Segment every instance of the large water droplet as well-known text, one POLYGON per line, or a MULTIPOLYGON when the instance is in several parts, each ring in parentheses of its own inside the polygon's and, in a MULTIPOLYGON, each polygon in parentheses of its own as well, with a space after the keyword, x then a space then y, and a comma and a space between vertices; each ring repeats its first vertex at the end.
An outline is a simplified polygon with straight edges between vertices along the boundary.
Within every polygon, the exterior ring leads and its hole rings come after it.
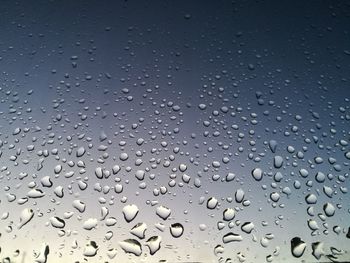
POLYGON ((281 168, 283 164, 283 158, 280 156, 275 156, 274 159, 274 167, 277 169, 281 168))
POLYGON ((162 240, 160 236, 153 236, 149 238, 146 242, 146 247, 147 245, 150 251, 150 254, 153 255, 161 248, 161 240, 162 240))
POLYGON ((147 227, 146 223, 140 223, 136 224, 131 230, 130 233, 136 236, 141 239, 145 238, 145 233, 147 229, 147 227))
POLYGON ((125 219, 128 223, 132 221, 137 215, 139 211, 138 207, 134 204, 129 204, 124 207, 122 211, 125 219))
POLYGON ((246 222, 242 224, 241 229, 244 232, 248 234, 249 234, 253 231, 254 227, 254 224, 251 222, 246 222))
POLYGON ((235 213, 234 209, 230 208, 228 208, 224 210, 223 215, 223 220, 226 221, 230 221, 235 217, 235 213))
POLYGON ((323 243, 321 242, 316 242, 312 243, 312 255, 318 260, 322 259, 321 258, 325 253, 323 249, 323 243))
POLYGON ((19 220, 18 229, 20 229, 29 222, 31 221, 34 216, 34 212, 33 210, 29 208, 24 208, 26 209, 22 210, 19 220))
POLYGON ((218 204, 218 200, 214 197, 210 197, 207 201, 207 208, 210 209, 214 209, 216 208, 218 204))
POLYGON ((298 258, 302 256, 303 255, 306 248, 306 243, 303 241, 298 237, 294 237, 291 241, 291 252, 294 257, 298 258))
POLYGON ((159 206, 158 208, 157 206, 156 213, 157 215, 164 220, 165 220, 170 216, 171 212, 172 211, 168 208, 164 206, 159 206))
POLYGON ((239 242, 243 240, 242 236, 241 235, 230 232, 226 234, 225 234, 222 239, 223 243, 227 243, 234 242, 239 242))
POLYGON ((173 237, 177 238, 181 237, 184 231, 184 228, 182 224, 178 223, 173 223, 175 224, 171 224, 170 228, 170 232, 173 237))
POLYGON ((93 257, 97 254, 98 248, 98 247, 95 241, 91 241, 85 246, 84 250, 83 255, 87 257, 93 257))
POLYGON ((328 202, 324 204, 323 209, 326 215, 326 216, 331 217, 335 214, 335 207, 330 203, 328 202))
POLYGON ((127 253, 129 253, 133 254, 137 256, 140 256, 142 253, 142 249, 141 245, 137 240, 133 239, 127 239, 119 243, 120 247, 127 253))
POLYGON ((64 228, 65 226, 65 221, 62 219, 58 217, 51 217, 50 220, 51 225, 56 228, 64 228))
POLYGON ((253 178, 257 181, 260 181, 262 179, 263 175, 263 173, 261 169, 259 168, 255 168, 254 170, 253 168, 251 175, 252 173, 253 178))

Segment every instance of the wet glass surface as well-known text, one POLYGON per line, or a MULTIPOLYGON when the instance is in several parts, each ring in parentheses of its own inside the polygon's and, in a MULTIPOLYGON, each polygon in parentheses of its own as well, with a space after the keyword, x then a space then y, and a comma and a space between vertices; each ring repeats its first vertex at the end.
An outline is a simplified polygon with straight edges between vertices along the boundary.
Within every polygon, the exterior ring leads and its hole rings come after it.
POLYGON ((16 1, 2 0, 0 4, 0 234, 0 262, 173 262, 350 262, 350 200, 349 196, 350 130, 350 1, 160 1, 56 1, 16 1))

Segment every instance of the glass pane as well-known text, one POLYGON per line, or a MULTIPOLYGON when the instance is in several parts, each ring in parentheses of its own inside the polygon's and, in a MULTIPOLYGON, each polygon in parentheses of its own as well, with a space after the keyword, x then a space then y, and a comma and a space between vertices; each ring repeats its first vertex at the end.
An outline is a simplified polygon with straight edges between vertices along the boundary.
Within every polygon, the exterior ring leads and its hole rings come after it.
POLYGON ((187 1, 157 0, 151 1, 121 0, 113 1, 1 0, 0 5, 0 187, 0 262, 152 262, 207 262, 350 262, 350 200, 349 196, 350 124, 350 66, 350 1, 187 1))

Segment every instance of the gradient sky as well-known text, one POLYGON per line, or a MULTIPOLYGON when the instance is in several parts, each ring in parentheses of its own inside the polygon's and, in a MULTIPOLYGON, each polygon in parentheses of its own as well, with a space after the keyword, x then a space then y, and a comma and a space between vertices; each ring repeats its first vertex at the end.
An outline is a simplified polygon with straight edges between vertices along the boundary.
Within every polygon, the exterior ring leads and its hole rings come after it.
POLYGON ((13 262, 137 262, 262 262, 330 262, 326 255, 333 255, 340 262, 350 261, 349 241, 350 213, 349 183, 350 97, 349 81, 350 75, 350 1, 160 1, 53 1, 17 1, 3 0, 0 4, 0 181, 0 260, 8 258, 13 262), (123 252, 123 241, 133 239, 141 244, 142 252, 139 256, 123 252), (298 236, 307 246, 299 259, 291 254, 291 240, 298 236), (128 223, 123 216, 122 208, 132 204, 140 209, 135 219, 128 223), (153 236, 161 237, 161 248, 152 256, 145 242, 153 236), (138 223, 146 223, 147 229, 143 240, 129 232, 138 223), (28 209, 33 209, 33 218, 19 229, 21 214, 28 209), (179 222, 185 229, 178 239, 171 235, 170 226, 179 222), (170 215, 165 221, 156 213, 160 206, 171 209, 170 215), (224 243, 223 237, 230 232, 241 236, 242 240, 224 243), (235 209, 235 217, 228 222, 223 219, 224 209, 235 209), (241 228, 246 221, 255 224, 252 233, 245 233, 241 228), (73 205, 76 199, 86 204, 85 212, 79 212, 73 205), (260 181, 253 178, 252 171, 258 167, 264 173, 260 181), (324 207, 327 203, 336 210, 333 216, 327 216, 324 207), (62 228, 54 228, 54 217, 66 222, 62 228), (214 209, 209 209, 206 202, 214 197, 218 202, 214 209), (97 244, 96 256, 88 256, 92 242, 97 244), (29 193, 39 189, 43 192, 43 197, 33 198, 29 193), (317 196, 314 204, 306 203, 308 193, 317 196), (319 257, 313 253, 313 244, 320 242, 319 257), (273 163, 276 156, 284 160, 280 168, 273 163), (235 199, 236 193, 244 191, 243 202, 235 199), (94 229, 85 230, 87 223, 96 220, 94 229), (104 171, 103 179, 96 176, 96 168, 104 171), (63 187, 64 197, 57 196, 57 187, 63 187), (324 181, 315 180, 316 173, 324 174, 324 181), (144 171, 144 179, 136 178, 137 171, 144 171), (108 209, 109 214, 103 219, 100 210, 108 209), (234 180, 226 180, 229 173, 235 174, 234 180), (117 173, 112 172, 116 164, 121 168, 117 173), (42 256, 47 245, 50 254, 42 256), (50 178, 52 186, 42 183, 50 178), (60 172, 54 173, 58 166, 62 167, 60 172), (123 192, 116 191, 122 184, 123 192), (107 226, 115 219, 115 225, 107 226))

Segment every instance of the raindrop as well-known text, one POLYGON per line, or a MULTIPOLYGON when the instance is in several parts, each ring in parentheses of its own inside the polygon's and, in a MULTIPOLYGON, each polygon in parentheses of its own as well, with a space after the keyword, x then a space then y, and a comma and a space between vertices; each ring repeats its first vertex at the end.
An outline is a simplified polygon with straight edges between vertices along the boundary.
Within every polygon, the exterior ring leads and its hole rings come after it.
POLYGON ((223 220, 226 221, 232 221, 230 220, 234 219, 235 215, 235 213, 234 209, 230 208, 228 208, 224 210, 223 215, 223 220))
POLYGON ((325 213, 326 216, 330 217, 334 216, 335 212, 335 207, 330 203, 328 202, 324 204, 323 209, 325 213))
POLYGON ((133 239, 126 239, 126 240, 119 242, 120 247, 127 253, 130 253, 135 255, 136 256, 140 256, 142 253, 142 249, 141 245, 137 240, 133 239))
POLYGON ((278 202, 280 198, 280 194, 276 192, 272 192, 270 195, 271 200, 274 202, 278 202))
POLYGON ((172 211, 168 208, 164 206, 159 206, 158 208, 157 206, 156 213, 157 215, 164 220, 165 220, 170 216, 171 212, 172 211))
POLYGON ((274 152, 275 154, 277 147, 277 141, 273 140, 270 140, 269 143, 269 147, 273 154, 274 152))
POLYGON ((136 224, 131 230, 130 233, 136 236, 141 239, 145 238, 145 233, 147 229, 147 225, 144 223, 140 223, 136 224))
POLYGON ((65 226, 65 221, 62 219, 58 217, 51 217, 50 220, 51 225, 56 228, 64 228, 65 226))
POLYGON ((237 203, 241 203, 243 201, 245 194, 243 190, 242 189, 238 189, 237 191, 236 189, 235 198, 235 199, 237 203))
POLYGON ((146 242, 146 245, 149 249, 150 250, 150 254, 153 255, 161 248, 161 240, 162 240, 160 236, 154 236, 150 237, 146 242))
POLYGON ((83 255, 87 257, 93 257, 97 254, 98 248, 98 247, 95 241, 91 241, 85 246, 84 250, 83 255))
POLYGON ((291 252, 294 257, 299 258, 303 255, 306 248, 306 243, 303 241, 298 237, 294 237, 291 241, 291 252))
POLYGON ((175 224, 171 224, 170 228, 170 232, 171 234, 174 238, 178 238, 181 237, 184 231, 184 228, 182 224, 178 223, 173 223, 175 224))
POLYGON ((318 230, 319 228, 317 222, 315 220, 309 219, 308 222, 308 227, 313 231, 318 230))
POLYGON ((333 189, 332 188, 327 186, 323 186, 323 191, 327 197, 328 196, 330 198, 332 198, 333 194, 333 189))
POLYGON ((41 179, 41 183, 43 187, 51 187, 53 185, 51 180, 50 177, 51 176, 46 176, 41 179))
POLYGON ((125 153, 121 153, 119 157, 119 158, 121 161, 125 161, 129 158, 128 154, 124 152, 125 153))
POLYGON ((312 255, 318 260, 320 260, 321 256, 323 256, 325 254, 323 248, 323 243, 321 242, 315 242, 311 244, 312 248, 312 255))
POLYGON ((246 222, 242 224, 241 229, 244 232, 248 234, 249 234, 253 231, 254 227, 254 224, 251 222, 246 222))
POLYGON ((308 194, 305 198, 306 203, 309 204, 315 204, 317 203, 317 199, 316 195, 312 194, 308 194))
POLYGON ((214 250, 214 254, 217 256, 220 254, 224 253, 224 247, 222 245, 218 245, 216 246, 215 246, 214 250))
POLYGON ((322 183, 324 182, 326 178, 325 174, 321 172, 317 172, 316 177, 315 175, 315 179, 318 183, 322 183))
POLYGON ((84 203, 80 200, 74 200, 72 204, 72 206, 76 209, 81 213, 83 213, 85 211, 86 207, 85 203, 84 203))
POLYGON ((274 159, 274 167, 277 169, 281 168, 283 164, 283 158, 280 156, 275 156, 274 159))
POLYGON ((48 259, 48 256, 50 252, 49 246, 45 244, 43 244, 40 252, 36 257, 35 262, 38 263, 46 263, 48 259))
POLYGON ((83 228, 86 230, 91 230, 97 227, 98 221, 96 218, 90 218, 86 220, 83 224, 83 228))
POLYGON ((218 200, 214 197, 210 197, 207 201, 207 208, 210 209, 214 209, 216 208, 218 204, 218 200))
POLYGON ((80 149, 79 147, 76 153, 76 157, 80 158, 81 157, 85 154, 86 151, 84 147, 80 147, 80 149))
POLYGON ((19 220, 18 229, 20 229, 24 226, 29 222, 31 221, 34 216, 34 212, 33 210, 29 208, 24 208, 26 209, 22 210, 19 220))
POLYGON ((123 209, 122 212, 124 216, 124 218, 128 223, 132 221, 137 215, 139 211, 138 207, 137 206, 133 204, 128 204, 130 205, 126 205, 123 209))
POLYGON ((253 168, 251 175, 252 173, 253 178, 257 181, 258 181, 262 180, 263 174, 262 170, 259 168, 255 168, 254 170, 253 168))
POLYGON ((242 236, 241 235, 230 232, 226 234, 225 234, 222 239, 223 243, 227 243, 234 242, 239 242, 243 240, 242 236))

